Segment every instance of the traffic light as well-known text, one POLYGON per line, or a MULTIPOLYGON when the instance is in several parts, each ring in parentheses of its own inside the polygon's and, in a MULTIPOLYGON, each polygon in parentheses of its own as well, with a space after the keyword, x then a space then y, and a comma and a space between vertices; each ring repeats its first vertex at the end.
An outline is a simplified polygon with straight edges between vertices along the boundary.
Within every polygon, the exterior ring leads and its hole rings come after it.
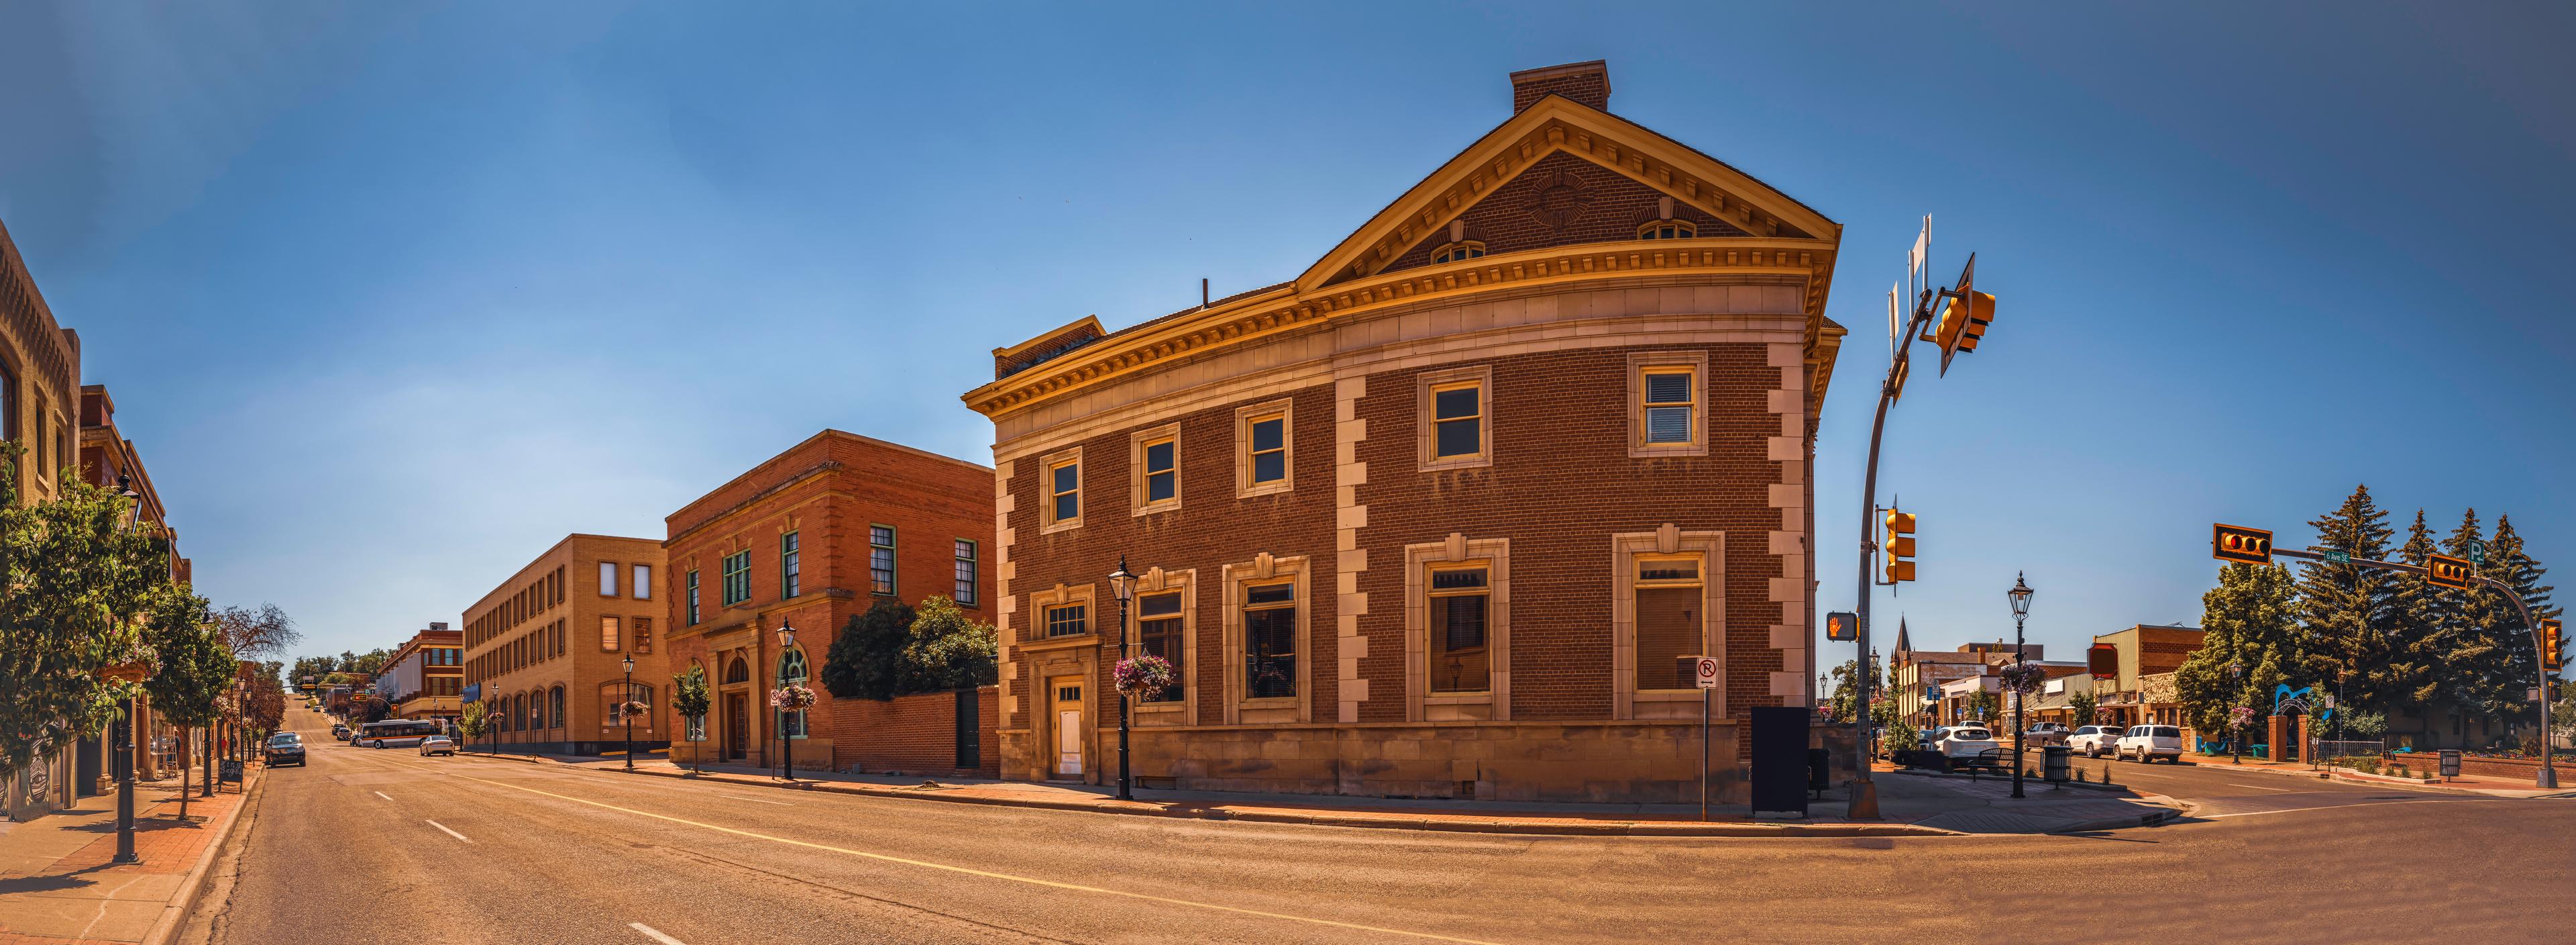
POLYGON ((1911 537, 1916 529, 1915 515, 1890 509, 1884 512, 1884 534, 1881 549, 1884 554, 1884 583, 1891 585, 1901 582, 1915 580, 1915 540, 1911 537))
POLYGON ((1857 641, 1857 615, 1850 612, 1831 612, 1826 615, 1826 636, 1829 641, 1844 642, 1857 641))
POLYGON ((2272 533, 2267 530, 2221 524, 2215 524, 2213 528, 2213 557, 2218 560, 2259 565, 2271 563, 2271 551, 2272 533))
POLYGON ((2429 556, 2427 564, 2427 577, 2430 582, 2439 586, 2464 590, 2470 587, 2471 563, 2463 559, 2435 554, 2429 556))
POLYGON ((2553 618, 2539 621, 2538 627, 2541 667, 2544 673, 2557 671, 2562 665, 2561 640, 2563 629, 2562 620, 2553 618))
POLYGON ((1972 253, 1958 282, 1954 295, 1950 296, 1934 329, 1932 338, 1942 351, 1941 373, 1945 375, 1952 357, 1961 352, 1974 351, 1993 318, 1996 300, 1993 294, 1974 291, 1973 286, 1975 258, 1972 253))

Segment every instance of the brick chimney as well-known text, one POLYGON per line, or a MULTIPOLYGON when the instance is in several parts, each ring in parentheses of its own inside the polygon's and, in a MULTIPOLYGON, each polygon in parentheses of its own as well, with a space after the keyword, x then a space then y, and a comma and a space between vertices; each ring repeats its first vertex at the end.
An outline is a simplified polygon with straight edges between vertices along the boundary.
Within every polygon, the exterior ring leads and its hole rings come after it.
POLYGON ((1611 89, 1604 59, 1512 72, 1509 77, 1513 86, 1513 113, 1518 114, 1546 95, 1553 94, 1605 112, 1611 89))

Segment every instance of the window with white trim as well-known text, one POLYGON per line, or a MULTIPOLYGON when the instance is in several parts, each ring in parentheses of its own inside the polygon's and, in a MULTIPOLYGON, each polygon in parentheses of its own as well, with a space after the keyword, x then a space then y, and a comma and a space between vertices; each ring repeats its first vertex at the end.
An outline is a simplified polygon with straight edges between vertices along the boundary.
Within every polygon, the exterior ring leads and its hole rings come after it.
POLYGON ((1429 692, 1436 694, 1483 692, 1490 690, 1490 653, 1488 642, 1489 569, 1483 566, 1433 566, 1427 575, 1428 617, 1429 692))
POLYGON ((1148 429, 1136 431, 1130 436, 1131 492, 1131 509, 1139 515, 1179 508, 1181 504, 1181 488, 1178 476, 1178 423, 1171 423, 1148 429))
POLYGON ((1646 369, 1643 377, 1645 442, 1649 445, 1686 445, 1696 442, 1698 435, 1697 371, 1689 367, 1651 367, 1646 369))
POLYGON ((1139 701, 1145 703, 1177 703, 1183 698, 1186 667, 1184 660, 1185 625, 1181 593, 1143 594, 1136 599, 1139 638, 1145 653, 1162 658, 1172 666, 1173 680, 1164 688, 1142 694, 1139 701))
POLYGON ((1297 601, 1293 582, 1285 580, 1244 586, 1242 606, 1245 693, 1247 698, 1286 698, 1298 696, 1297 601))
POLYGON ((1696 225, 1688 220, 1659 220, 1642 225, 1638 232, 1638 239, 1679 239, 1695 237, 1696 225))
POLYGON ((952 599, 961 606, 976 606, 978 593, 978 542, 958 538, 954 543, 954 581, 952 599))
POLYGON ((1043 531, 1079 527, 1083 510, 1081 454, 1079 447, 1044 459, 1039 479, 1043 531))

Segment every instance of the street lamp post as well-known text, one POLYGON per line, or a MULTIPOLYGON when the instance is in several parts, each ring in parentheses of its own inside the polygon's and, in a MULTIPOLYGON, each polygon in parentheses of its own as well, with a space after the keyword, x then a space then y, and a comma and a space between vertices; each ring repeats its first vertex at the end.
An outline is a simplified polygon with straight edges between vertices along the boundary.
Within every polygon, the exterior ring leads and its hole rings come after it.
MULTIPOLYGON (((2233 764, 2242 765, 2242 742, 2244 726, 2231 706, 2229 719, 2231 730, 2229 739, 2233 764)), ((2241 699, 2243 667, 2241 661, 2232 659, 2228 667, 2233 687, 2241 699)))
MULTIPOLYGON (((1129 572, 1122 553, 1117 569, 1108 577, 1119 605, 1119 660, 1122 665, 1129 657, 1129 605, 1133 592, 1135 576, 1129 572)), ((1132 800, 1130 763, 1129 694, 1119 690, 1118 745, 1119 765, 1117 799, 1132 800)))
MULTIPOLYGON (((786 708, 782 704, 775 717, 781 743, 781 757, 785 781, 793 782, 792 743, 784 723, 786 708)), ((783 669, 785 656, 795 642, 795 629, 783 619, 776 632, 779 645, 779 658, 773 671, 775 675, 783 669)), ((786 681, 779 677, 775 683, 782 686, 786 681)))
POLYGON ((620 713, 623 717, 625 749, 625 770, 633 772, 632 723, 633 712, 626 705, 635 701, 632 677, 635 664, 631 653, 622 658, 621 663, 625 675, 624 692, 627 698, 621 702, 620 713))
POLYGON ((2013 680, 2015 761, 2013 768, 2013 783, 2011 797, 2024 798, 2023 774, 2026 724, 2024 718, 2026 695, 2022 690, 2021 683, 2029 669, 2024 653, 2023 628, 2033 590, 2026 583, 2021 573, 2017 572, 2016 583, 2007 593, 2015 620, 2015 653, 2016 673, 2013 680))

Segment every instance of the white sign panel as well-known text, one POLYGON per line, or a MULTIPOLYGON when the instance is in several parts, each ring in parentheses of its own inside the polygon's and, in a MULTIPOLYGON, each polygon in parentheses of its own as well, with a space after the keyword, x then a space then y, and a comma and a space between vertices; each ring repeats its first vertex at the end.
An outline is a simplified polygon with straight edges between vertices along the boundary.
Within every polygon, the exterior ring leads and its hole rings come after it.
POLYGON ((1700 689, 1714 689, 1718 687, 1719 661, 1713 657, 1702 656, 1695 659, 1695 677, 1696 687, 1700 689))

